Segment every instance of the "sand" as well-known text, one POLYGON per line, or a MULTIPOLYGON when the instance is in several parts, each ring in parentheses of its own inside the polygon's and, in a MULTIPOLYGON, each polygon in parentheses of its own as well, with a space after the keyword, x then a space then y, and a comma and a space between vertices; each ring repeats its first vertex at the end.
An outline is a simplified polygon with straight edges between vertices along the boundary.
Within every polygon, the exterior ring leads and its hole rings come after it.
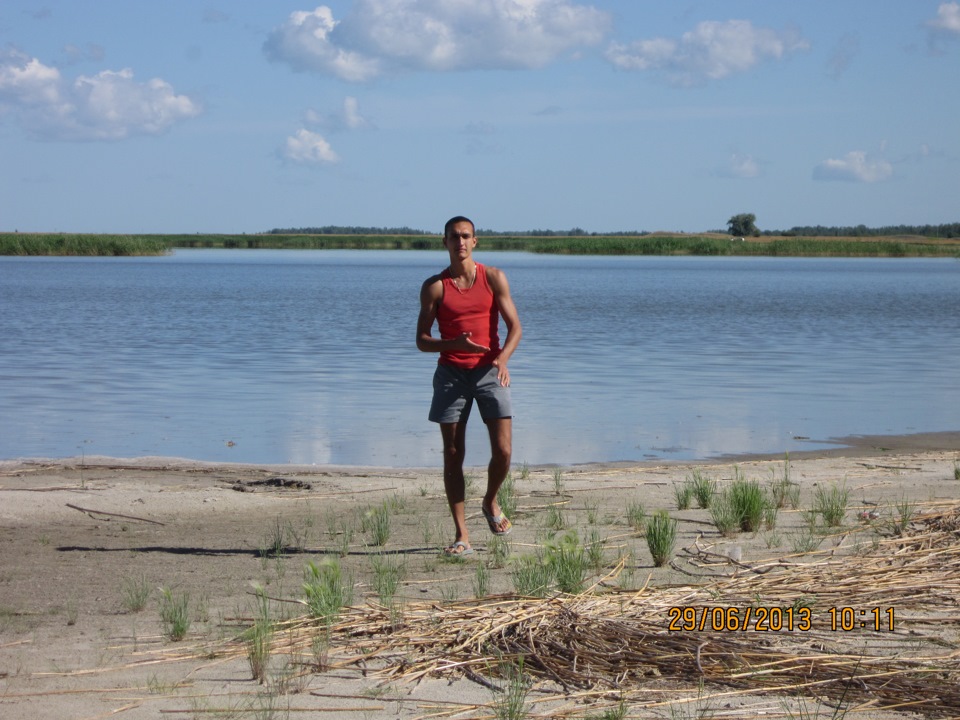
MULTIPOLYGON (((223 657, 217 651, 253 623, 256 587, 264 588, 273 617, 292 617, 304 613, 302 585, 304 563, 337 558, 352 579, 354 605, 377 604, 372 558, 390 557, 404 567, 397 596, 409 604, 442 603, 474 597, 478 565, 491 566, 495 547, 474 499, 469 519, 475 555, 461 563, 442 562, 437 550, 453 539, 438 469, 217 465, 163 458, 8 461, 0 463, 0 718, 312 717, 370 718, 491 717, 492 690, 454 670, 413 683, 379 677, 376 663, 319 672, 312 657, 272 654, 264 685, 255 681, 245 657, 223 657), (183 641, 170 641, 160 617, 160 588, 189 596, 191 625, 183 641), (374 547, 360 519, 385 503, 390 511, 390 535, 383 547, 374 547), (146 584, 150 593, 144 609, 131 610, 133 589, 146 584)), ((585 541, 591 534, 604 540, 605 567, 587 582, 595 581, 626 556, 628 565, 606 584, 660 589, 702 581, 675 567, 654 568, 645 540, 626 524, 626 507, 641 502, 648 512, 663 508, 680 521, 676 553, 695 544, 746 564, 793 553, 817 487, 845 486, 851 493, 843 527, 824 542, 830 545, 878 534, 904 501, 917 513, 960 502, 960 484, 954 473, 960 458, 960 432, 898 437, 848 439, 832 451, 792 454, 786 467, 783 456, 735 458, 683 464, 632 463, 514 469, 518 499, 509 546, 512 558, 535 553, 552 535, 576 529, 585 541), (785 475, 800 488, 799 508, 781 510, 775 529, 724 537, 715 531, 707 510, 676 508, 675 488, 697 469, 724 484, 737 472, 767 484, 785 475)), ((784 706, 776 695, 744 696, 702 707, 682 705, 681 716, 777 714, 784 706)), ((489 568, 486 595, 513 592, 510 564, 489 568)), ((630 717, 670 717, 670 707, 648 708, 640 704, 630 710, 630 717)), ((587 717, 598 710, 561 703, 568 717, 587 717)), ((482 493, 483 470, 472 471, 471 498, 482 493)), ((688 697, 694 680, 675 679, 678 697, 688 697)), ((908 712, 873 711, 871 717, 908 717, 908 712)), ((533 712, 548 717, 548 704, 533 712)))

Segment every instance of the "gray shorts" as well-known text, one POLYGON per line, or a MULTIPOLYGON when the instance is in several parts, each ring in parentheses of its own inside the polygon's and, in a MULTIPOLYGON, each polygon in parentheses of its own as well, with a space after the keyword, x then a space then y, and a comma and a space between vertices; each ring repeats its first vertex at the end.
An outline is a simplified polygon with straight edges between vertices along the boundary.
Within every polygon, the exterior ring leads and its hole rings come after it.
POLYGON ((470 370, 463 369, 444 364, 438 364, 433 381, 434 393, 429 415, 429 421, 445 424, 459 422, 467 422, 471 409, 475 399, 484 422, 496 419, 512 417, 510 389, 501 385, 497 376, 498 370, 496 366, 486 365, 470 370))

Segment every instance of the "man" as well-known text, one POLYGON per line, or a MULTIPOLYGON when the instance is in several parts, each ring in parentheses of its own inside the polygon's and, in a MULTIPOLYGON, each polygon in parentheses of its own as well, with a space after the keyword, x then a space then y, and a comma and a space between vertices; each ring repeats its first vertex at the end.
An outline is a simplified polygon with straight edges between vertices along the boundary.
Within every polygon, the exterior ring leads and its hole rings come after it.
POLYGON ((455 526, 455 541, 444 551, 452 556, 473 554, 465 518, 465 488, 464 471, 466 425, 474 400, 488 429, 491 451, 486 490, 480 507, 491 531, 495 536, 510 533, 511 524, 501 511, 496 496, 510 468, 512 445, 512 414, 507 363, 520 341, 522 330, 506 277, 501 270, 474 262, 473 253, 477 243, 474 224, 468 218, 457 216, 446 222, 443 241, 450 258, 450 267, 424 281, 421 289, 416 344, 421 351, 441 353, 434 377, 434 392, 429 419, 440 424, 443 446, 445 491, 455 526), (505 322, 507 335, 501 346, 498 329, 500 316, 505 322), (431 331, 436 320, 441 337, 434 338, 431 331))

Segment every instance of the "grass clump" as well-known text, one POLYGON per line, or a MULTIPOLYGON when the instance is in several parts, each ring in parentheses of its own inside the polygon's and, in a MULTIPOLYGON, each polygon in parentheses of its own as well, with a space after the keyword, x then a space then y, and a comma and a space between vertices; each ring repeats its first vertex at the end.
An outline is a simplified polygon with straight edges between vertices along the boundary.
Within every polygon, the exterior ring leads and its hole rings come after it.
POLYGON ((814 503, 814 512, 822 516, 825 525, 829 527, 836 527, 842 524, 846 515, 849 498, 849 491, 845 485, 834 484, 828 488, 818 484, 815 492, 814 503))
POLYGON ((587 559, 585 550, 576 531, 569 531, 558 541, 547 544, 547 563, 557 587, 562 592, 572 594, 578 593, 582 590, 587 568, 587 559))
POLYGON ((647 523, 645 534, 647 545, 656 567, 661 567, 668 562, 672 554, 677 535, 678 521, 670 517, 666 510, 660 510, 652 515, 647 523))
POLYGON ((262 684, 266 682, 273 629, 269 611, 269 601, 262 587, 258 586, 255 589, 255 617, 253 627, 247 632, 247 657, 253 679, 262 684))
POLYGON ((517 559, 512 568, 511 577, 515 591, 518 595, 526 597, 546 597, 553 583, 553 577, 550 568, 546 565, 542 556, 523 556, 517 559))
POLYGON ((554 491, 557 496, 563 495, 565 491, 565 483, 563 477, 563 473, 562 469, 558 467, 553 470, 554 491))
MULTIPOLYGON (((576 531, 570 531, 559 538, 547 543, 536 555, 519 557, 514 563, 511 574, 515 590, 519 595, 530 597, 546 597, 553 587, 563 593, 576 594, 582 591, 590 562, 596 562, 595 552, 588 552, 581 542, 579 535, 576 531)), ((602 556, 602 543, 598 540, 597 545, 602 556)))
POLYGON ((710 507, 713 497, 716 493, 717 489, 717 485, 716 481, 708 476, 704 475, 700 469, 695 469, 690 478, 686 481, 691 489, 693 496, 696 500, 699 508, 706 509, 710 507))
POLYGON ((646 522, 646 511, 644 505, 638 501, 632 501, 628 503, 626 510, 626 523, 637 532, 643 532, 646 522))
POLYGON ((800 486, 790 480, 790 474, 789 453, 785 457, 783 472, 782 477, 777 477, 775 472, 769 487, 770 505, 777 509, 784 509, 788 504, 796 510, 799 506, 799 500, 800 486))
POLYGON ((478 563, 474 575, 473 584, 474 596, 479 599, 485 597, 488 593, 489 589, 490 573, 487 567, 484 563, 478 563))
POLYGON ((394 556, 382 554, 378 555, 372 555, 370 559, 374 574, 373 585, 381 603, 386 606, 391 605, 398 589, 406 573, 406 567, 394 556))
POLYGON ((559 504, 553 504, 549 506, 545 523, 546 527, 556 532, 562 530, 566 527, 566 519, 563 511, 563 507, 559 504))
POLYGON ((342 608, 352 602, 352 589, 349 582, 343 576, 339 562, 335 560, 329 560, 319 564, 310 561, 305 565, 303 586, 309 611, 312 616, 322 620, 329 625, 336 621, 342 608))
POLYGON ((771 503, 767 493, 757 480, 747 480, 739 468, 735 468, 733 481, 728 487, 711 499, 710 512, 712 521, 722 535, 729 536, 739 532, 759 532, 765 524, 772 529, 776 523, 776 509, 771 503))
POLYGON ((387 542, 391 534, 390 505, 387 500, 379 505, 369 508, 361 515, 361 531, 367 533, 371 545, 382 548, 387 542))
POLYGON ((729 537, 736 534, 740 527, 740 519, 729 492, 725 491, 720 493, 712 500, 709 508, 711 519, 720 534, 726 537, 729 537))
POLYGON ((757 481, 753 480, 747 480, 739 469, 735 469, 735 478, 728 490, 733 507, 737 517, 740 530, 747 532, 755 532, 761 529, 767 504, 766 494, 757 481))
POLYGON ((601 537, 598 528, 591 528, 588 534, 587 543, 585 548, 588 565, 597 573, 601 571, 604 565, 604 541, 601 537))
POLYGON ((605 709, 598 714, 591 714, 586 716, 584 720, 625 720, 629 711, 629 706, 624 698, 622 697, 617 706, 605 709))
POLYGON ((490 558, 488 564, 490 568, 501 568, 505 567, 510 556, 510 544, 506 537, 500 536, 496 536, 491 539, 489 546, 490 558))
POLYGON ((689 509, 693 495, 693 489, 691 485, 686 482, 680 484, 674 485, 674 494, 677 507, 678 510, 685 510, 689 509))
POLYGON ((189 609, 189 595, 185 592, 176 595, 168 588, 160 588, 159 611, 165 634, 170 640, 176 642, 181 640, 186 636, 191 624, 191 619, 189 609))
POLYGON ((150 587, 144 575, 138 575, 125 578, 122 583, 122 600, 124 608, 130 612, 139 612, 145 608, 150 595, 150 587))
POLYGON ((823 541, 823 537, 814 533, 811 529, 807 528, 801 532, 794 535, 791 539, 793 551, 798 554, 804 554, 812 552, 818 549, 823 541))
POLYGON ((915 505, 904 496, 895 504, 894 510, 893 523, 893 529, 896 534, 901 536, 907 531, 915 513, 915 505))

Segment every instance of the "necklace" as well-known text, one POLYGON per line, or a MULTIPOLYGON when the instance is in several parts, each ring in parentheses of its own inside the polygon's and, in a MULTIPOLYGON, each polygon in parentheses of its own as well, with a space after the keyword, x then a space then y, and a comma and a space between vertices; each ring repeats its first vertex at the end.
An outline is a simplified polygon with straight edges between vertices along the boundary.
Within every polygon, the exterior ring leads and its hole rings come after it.
POLYGON ((455 286, 460 292, 464 292, 470 289, 474 285, 477 274, 476 265, 473 270, 472 276, 468 277, 465 275, 452 278, 455 286))

